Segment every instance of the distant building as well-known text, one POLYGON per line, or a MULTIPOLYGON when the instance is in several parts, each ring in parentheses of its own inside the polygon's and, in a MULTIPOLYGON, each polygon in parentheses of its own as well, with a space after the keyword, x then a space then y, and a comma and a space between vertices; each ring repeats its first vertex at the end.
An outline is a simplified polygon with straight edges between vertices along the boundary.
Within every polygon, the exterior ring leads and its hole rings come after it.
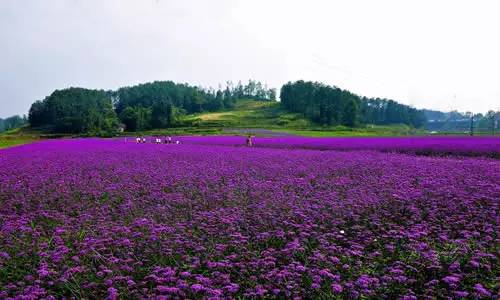
POLYGON ((118 132, 123 133, 125 130, 126 126, 124 124, 120 124, 118 127, 118 132))

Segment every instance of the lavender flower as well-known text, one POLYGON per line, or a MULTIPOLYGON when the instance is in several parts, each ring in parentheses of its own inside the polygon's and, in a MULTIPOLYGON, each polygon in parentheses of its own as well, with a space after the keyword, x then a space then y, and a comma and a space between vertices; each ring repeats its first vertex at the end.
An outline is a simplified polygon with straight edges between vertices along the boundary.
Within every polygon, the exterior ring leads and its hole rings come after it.
POLYGON ((331 296, 359 298, 419 299, 424 298, 491 298, 495 293, 497 257, 496 253, 500 191, 500 138, 433 137, 429 138, 255 138, 255 148, 242 147, 241 137, 181 137, 179 146, 128 143, 121 139, 81 139, 44 141, 0 151, 0 298, 132 298, 136 299, 163 298, 300 298, 313 299, 331 296))

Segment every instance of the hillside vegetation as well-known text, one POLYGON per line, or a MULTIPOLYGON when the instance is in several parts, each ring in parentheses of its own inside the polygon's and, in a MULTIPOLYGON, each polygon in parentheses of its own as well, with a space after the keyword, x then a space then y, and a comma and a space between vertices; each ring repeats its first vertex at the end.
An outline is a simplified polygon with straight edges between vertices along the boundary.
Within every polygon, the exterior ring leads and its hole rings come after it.
POLYGON ((258 101, 247 99, 237 100, 233 109, 216 112, 208 112, 183 116, 179 119, 180 124, 185 125, 199 127, 249 127, 272 128, 281 127, 306 128, 311 126, 310 122, 298 114, 288 112, 281 106, 279 102, 258 101))
POLYGON ((11 130, 1 133, 0 134, 0 149, 13 146, 30 143, 40 138, 40 133, 31 131, 26 128, 19 128, 11 130))
POLYGON ((95 90, 73 87, 55 91, 44 99, 36 102, 30 107, 29 120, 31 127, 43 129, 48 132, 94 136, 113 136, 122 131, 139 133, 154 130, 177 130, 186 127, 206 128, 257 127, 288 129, 313 129, 319 126, 322 130, 330 129, 354 132, 371 124, 386 126, 402 124, 415 128, 421 128, 424 122, 418 110, 391 100, 360 97, 346 90, 316 82, 298 81, 284 85, 280 91, 281 102, 276 101, 276 90, 258 81, 249 80, 247 84, 228 82, 225 87, 219 86, 218 90, 169 81, 156 81, 118 89, 114 91, 95 90))
MULTIPOLYGON (((120 135, 204 135, 235 134, 323 136, 389 136, 425 134, 427 120, 424 111, 387 99, 371 98, 363 97, 337 87, 315 82, 301 80, 284 84, 280 91, 281 102, 276 100, 276 90, 258 81, 250 80, 247 84, 227 82, 225 86, 219 86, 218 90, 169 81, 156 81, 118 89, 114 91, 95 90, 73 87, 55 91, 44 99, 32 104, 29 114, 29 122, 32 129, 47 134, 66 134, 72 136, 93 136, 110 137, 120 135)), ((487 124, 496 124, 493 117, 487 117, 487 124)), ((449 132, 463 134, 467 132, 461 128, 460 132, 449 132)), ((493 133, 495 125, 487 132, 493 133)), ((476 130, 476 134, 484 131, 476 130)))
POLYGON ((96 136, 112 136, 123 129, 130 132, 134 132, 155 129, 179 127, 179 120, 183 115, 207 112, 215 112, 233 108, 237 99, 247 98, 255 100, 275 102, 276 91, 257 81, 250 80, 245 86, 240 82, 235 86, 229 82, 224 90, 221 86, 218 90, 204 88, 170 81, 158 81, 141 84, 129 87, 122 87, 115 91, 96 90, 73 87, 56 91, 41 101, 37 101, 31 106, 29 114, 29 121, 32 127, 45 128, 45 130, 57 133, 86 134, 96 136))
POLYGON ((23 116, 15 115, 4 119, 0 118, 0 133, 18 128, 22 127, 28 123, 28 120, 26 116, 23 116))
MULTIPOLYGON (((279 102, 259 101, 248 99, 236 100, 233 109, 184 115, 179 118, 179 127, 175 128, 151 130, 136 132, 137 135, 162 135, 166 134, 175 135, 196 135, 251 134, 259 136, 274 135, 292 135, 318 137, 341 136, 393 136, 425 134, 425 131, 415 129, 403 124, 387 125, 360 125, 354 128, 345 126, 323 126, 310 121, 301 114, 288 112, 279 102)), ((130 135, 126 131, 123 135, 130 135)))

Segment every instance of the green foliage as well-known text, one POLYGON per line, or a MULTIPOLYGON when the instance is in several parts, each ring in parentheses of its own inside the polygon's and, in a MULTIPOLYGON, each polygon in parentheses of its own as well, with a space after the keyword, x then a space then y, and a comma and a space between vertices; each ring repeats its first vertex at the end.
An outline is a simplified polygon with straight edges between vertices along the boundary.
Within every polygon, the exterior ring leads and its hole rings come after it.
POLYGON ((228 82, 225 89, 220 88, 216 91, 213 89, 205 89, 185 84, 178 84, 171 81, 157 81, 138 85, 130 87, 123 87, 112 93, 116 110, 119 115, 128 107, 144 107, 152 109, 152 127, 159 128, 173 125, 175 116, 175 107, 187 113, 197 113, 229 109, 233 107, 236 99, 245 97, 250 99, 264 101, 275 101, 275 90, 269 89, 258 82, 250 80, 246 86, 240 83, 234 87, 232 83, 228 82))
POLYGON ((358 106, 355 100, 351 99, 346 103, 344 110, 343 117, 343 125, 351 127, 355 127, 358 123, 358 106))
POLYGON ((24 134, 23 131, 24 128, 15 128, 17 129, 12 129, 8 131, 6 131, 0 134, 0 149, 3 148, 19 145, 29 143, 38 139, 38 136, 31 134, 24 134))
POLYGON ((189 126, 204 127, 238 127, 253 128, 296 127, 308 127, 311 123, 299 114, 291 113, 284 109, 280 103, 267 101, 259 101, 248 99, 240 99, 235 101, 234 107, 230 109, 216 112, 207 112, 195 114, 180 116, 177 121, 178 124, 185 127, 189 126))
POLYGON ((358 127, 337 126, 329 127, 319 127, 317 128, 311 127, 304 129, 278 129, 274 131, 300 136, 321 137, 350 136, 396 136, 419 135, 424 135, 425 131, 418 129, 413 129, 406 125, 372 125, 366 126, 358 125, 358 127))
POLYGON ((0 149, 9 147, 19 145, 25 144, 30 142, 33 140, 27 139, 20 139, 22 138, 16 139, 7 139, 0 137, 0 149))
POLYGON ((32 127, 46 127, 56 132, 78 134, 85 133, 93 135, 112 135, 117 131, 119 124, 118 120, 112 106, 111 98, 105 91, 99 90, 92 90, 80 88, 70 88, 62 90, 57 90, 43 100, 35 102, 30 109, 29 120, 32 127))
POLYGON ((265 101, 276 101, 276 90, 267 88, 259 82, 250 80, 247 86, 239 83, 235 86, 229 81, 225 89, 220 88, 216 91, 212 89, 205 89, 184 84, 178 84, 171 81, 157 81, 119 89, 111 94, 114 100, 115 109, 121 121, 126 127, 126 131, 141 131, 153 128, 161 129, 185 125, 185 123, 180 116, 187 114, 210 112, 232 109, 236 104, 236 99, 243 97, 254 100, 265 101))
POLYGON ((358 96, 348 91, 316 82, 308 82, 300 80, 293 83, 289 82, 281 88, 281 101, 286 109, 290 111, 303 114, 303 116, 316 123, 327 126, 336 125, 357 126, 359 122, 366 124, 406 124, 418 128, 423 126, 425 122, 425 115, 420 111, 414 108, 400 104, 392 100, 382 99, 372 99, 358 96))
POLYGON ((42 101, 38 100, 31 105, 29 112, 29 122, 32 127, 40 127, 45 125, 49 123, 49 116, 48 107, 44 101, 42 101))
POLYGON ((475 134, 497 134, 499 131, 500 111, 495 111, 491 110, 484 114, 461 113, 457 111, 445 112, 430 110, 423 110, 429 121, 426 124, 426 129, 443 133, 470 133, 471 123, 473 121, 474 131, 475 134))
MULTIPOLYGON (((147 130, 151 129, 152 109, 148 108, 140 107, 128 107, 120 114, 120 118, 124 125, 126 130, 131 132, 147 130)), ((162 126, 157 128, 163 128, 162 126)))
POLYGON ((135 109, 137 113, 137 128, 140 130, 146 130, 151 129, 151 126, 152 112, 151 108, 139 107, 135 108, 135 109))
POLYGON ((121 113, 119 117, 125 126, 126 130, 131 131, 137 131, 138 129, 138 115, 136 110, 132 107, 126 107, 121 113))
POLYGON ((22 116, 14 115, 16 116, 12 116, 5 119, 0 118, 0 132, 2 132, 14 129, 19 128, 27 124, 27 120, 26 116, 20 117, 22 116))

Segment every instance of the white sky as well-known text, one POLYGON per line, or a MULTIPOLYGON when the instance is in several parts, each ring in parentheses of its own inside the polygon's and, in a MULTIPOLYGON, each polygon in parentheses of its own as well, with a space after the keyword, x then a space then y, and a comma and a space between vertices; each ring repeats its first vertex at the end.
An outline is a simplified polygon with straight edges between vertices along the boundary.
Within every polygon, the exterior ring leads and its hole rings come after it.
POLYGON ((31 103, 48 95, 55 89, 73 86, 108 89, 155 80, 169 80, 213 87, 228 80, 233 81, 255 79, 277 88, 286 82, 300 79, 322 81, 366 96, 390 98, 420 108, 482 112, 492 109, 500 110, 500 1, 418 0, 317 1, 269 0, 178 0, 0 0, 0 117, 26 113, 31 103))

